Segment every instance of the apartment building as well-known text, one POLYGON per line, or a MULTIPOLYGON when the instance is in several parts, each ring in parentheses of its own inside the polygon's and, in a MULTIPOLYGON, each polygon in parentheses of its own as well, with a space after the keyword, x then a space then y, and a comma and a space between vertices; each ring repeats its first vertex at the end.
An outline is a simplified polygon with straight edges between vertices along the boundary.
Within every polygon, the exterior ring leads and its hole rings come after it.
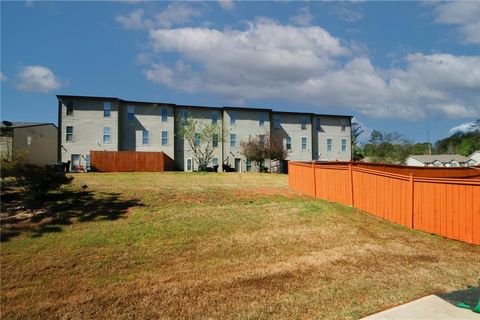
MULTIPOLYGON (((265 108, 192 106, 149 102, 131 101, 110 97, 99 97, 58 95, 58 118, 59 126, 58 139, 59 143, 58 160, 63 162, 71 161, 72 167, 83 166, 88 169, 90 164, 90 151, 162 151, 174 160, 177 170, 194 171, 198 169, 192 150, 186 141, 178 132, 178 120, 184 117, 191 117, 200 122, 221 124, 224 133, 214 144, 214 153, 211 166, 226 164, 240 172, 256 171, 260 169, 245 158, 241 153, 240 143, 254 137, 261 139, 280 139, 288 153, 287 160, 300 161, 322 160, 326 161, 351 160, 351 116, 331 115, 296 112, 283 112, 265 108)), ((264 164, 269 168, 269 163, 264 164)))

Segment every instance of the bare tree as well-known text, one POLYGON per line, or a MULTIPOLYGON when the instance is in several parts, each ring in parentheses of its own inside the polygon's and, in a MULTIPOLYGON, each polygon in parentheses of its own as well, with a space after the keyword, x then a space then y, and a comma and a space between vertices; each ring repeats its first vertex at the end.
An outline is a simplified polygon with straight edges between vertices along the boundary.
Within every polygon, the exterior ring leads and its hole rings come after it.
POLYGON ((205 171, 208 165, 213 158, 213 154, 216 147, 220 147, 224 140, 224 136, 221 125, 212 123, 206 123, 206 121, 196 120, 191 117, 183 118, 178 121, 179 135, 183 137, 188 144, 194 155, 194 160, 198 165, 198 171, 205 171))
POLYGON ((364 132, 363 128, 360 124, 356 122, 352 122, 351 124, 352 130, 351 129, 352 159, 354 161, 359 161, 363 159, 364 157, 364 153, 360 145, 359 138, 364 132))

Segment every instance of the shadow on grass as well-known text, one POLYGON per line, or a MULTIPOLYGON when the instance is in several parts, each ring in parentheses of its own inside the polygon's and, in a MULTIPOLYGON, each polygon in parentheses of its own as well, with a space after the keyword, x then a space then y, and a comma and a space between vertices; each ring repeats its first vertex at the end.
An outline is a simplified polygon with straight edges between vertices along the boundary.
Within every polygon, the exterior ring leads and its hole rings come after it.
POLYGON ((64 191, 50 194, 42 206, 34 210, 26 210, 20 192, 11 192, 7 194, 2 194, 1 235, 1 242, 10 240, 13 237, 26 233, 31 233, 31 237, 39 237, 46 233, 62 232, 64 226, 77 222, 81 222, 107 220, 113 221, 126 216, 129 208, 133 207, 142 206, 141 202, 137 199, 126 200, 121 198, 119 193, 109 193, 103 192, 99 193, 85 192, 64 191))
POLYGON ((473 307, 480 303, 480 287, 475 287, 466 289, 454 291, 446 293, 437 294, 437 296, 443 299, 456 306, 460 303, 465 303, 473 307))

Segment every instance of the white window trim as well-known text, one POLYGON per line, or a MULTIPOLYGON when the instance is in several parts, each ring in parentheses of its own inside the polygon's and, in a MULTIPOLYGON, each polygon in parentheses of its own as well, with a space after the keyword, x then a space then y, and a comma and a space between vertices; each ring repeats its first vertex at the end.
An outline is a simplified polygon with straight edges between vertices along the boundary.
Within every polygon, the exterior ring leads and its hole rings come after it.
POLYGON ((303 151, 307 151, 308 149, 308 138, 306 136, 302 136, 301 139, 301 150, 303 151), (303 139, 305 139, 305 148, 303 148, 303 139))

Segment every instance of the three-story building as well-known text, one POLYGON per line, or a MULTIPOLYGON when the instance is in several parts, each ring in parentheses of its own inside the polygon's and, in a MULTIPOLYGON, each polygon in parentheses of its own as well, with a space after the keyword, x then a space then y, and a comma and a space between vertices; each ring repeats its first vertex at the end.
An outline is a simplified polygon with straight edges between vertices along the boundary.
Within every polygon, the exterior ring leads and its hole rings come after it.
MULTIPOLYGON (((213 158, 209 166, 220 166, 226 164, 240 172, 256 171, 260 169, 245 158, 241 152, 241 142, 255 137, 262 140, 280 141, 288 152, 287 160, 302 161, 322 160, 330 161, 351 159, 351 116, 330 115, 296 112, 286 112, 263 108, 190 106, 162 103, 131 101, 110 97, 98 97, 58 95, 59 146, 58 160, 64 162, 71 160, 72 167, 85 166, 88 170, 90 163, 90 151, 161 151, 173 159, 177 170, 194 171, 199 169, 191 147, 179 133, 178 120, 189 116, 202 124, 216 123, 222 126, 222 136, 212 141, 214 149, 213 158)), ((269 168, 269 163, 264 164, 269 168)))

